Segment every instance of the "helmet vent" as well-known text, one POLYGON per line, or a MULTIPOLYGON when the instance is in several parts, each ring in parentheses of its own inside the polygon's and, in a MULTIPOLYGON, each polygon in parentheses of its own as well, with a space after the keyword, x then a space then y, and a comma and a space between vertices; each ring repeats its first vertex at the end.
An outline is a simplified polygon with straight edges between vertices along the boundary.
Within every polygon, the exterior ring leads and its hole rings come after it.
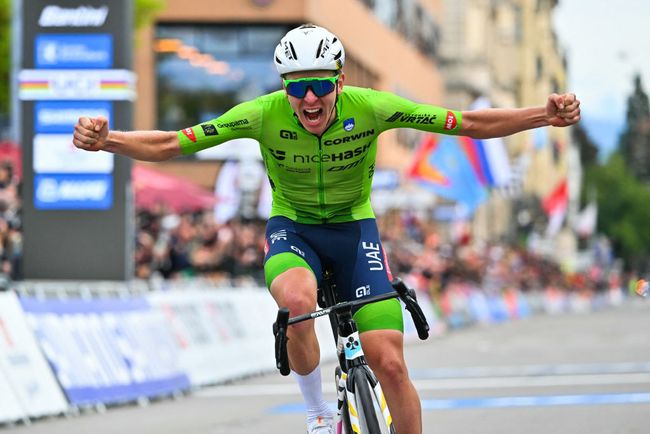
POLYGON ((292 43, 290 42, 289 41, 289 46, 294 60, 298 60, 297 57, 296 52, 292 43))
POLYGON ((318 46, 316 53, 316 58, 320 57, 321 53, 321 50, 323 45, 323 41, 322 38, 318 46))
POLYGON ((335 37, 334 38, 332 41, 332 44, 336 43, 338 39, 335 37))
POLYGON ((276 63, 281 64, 282 64, 282 62, 276 55, 275 58, 276 63))
POLYGON ((342 53, 340 50, 334 57, 334 60, 338 60, 341 57, 342 53))

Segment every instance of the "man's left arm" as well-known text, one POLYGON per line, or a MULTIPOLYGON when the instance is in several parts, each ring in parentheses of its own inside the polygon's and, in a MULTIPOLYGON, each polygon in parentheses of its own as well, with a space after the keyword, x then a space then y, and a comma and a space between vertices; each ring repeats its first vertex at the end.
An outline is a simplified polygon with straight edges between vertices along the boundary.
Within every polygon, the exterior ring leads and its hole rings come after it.
POLYGON ((561 94, 552 94, 548 98, 545 106, 513 109, 502 109, 490 108, 462 112, 462 122, 459 134, 479 139, 508 136, 526 130, 546 126, 565 127, 577 123, 580 119, 580 102, 573 93, 561 94))

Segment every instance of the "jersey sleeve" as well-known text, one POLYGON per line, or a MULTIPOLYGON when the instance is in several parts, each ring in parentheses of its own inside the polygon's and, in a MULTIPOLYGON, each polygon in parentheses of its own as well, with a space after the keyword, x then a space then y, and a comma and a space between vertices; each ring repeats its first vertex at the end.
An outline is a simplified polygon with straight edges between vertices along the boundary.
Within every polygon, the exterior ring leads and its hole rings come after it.
POLYGON ((426 104, 420 104, 388 92, 372 91, 371 96, 378 126, 381 131, 397 128, 411 128, 431 132, 452 135, 457 135, 461 127, 462 119, 462 112, 426 104))
POLYGON ((246 102, 237 105, 222 115, 209 121, 190 127, 181 130, 177 132, 181 148, 182 154, 189 154, 197 152, 207 148, 212 147, 233 139, 248 138, 259 140, 263 114, 263 108, 261 103, 257 99, 246 102))

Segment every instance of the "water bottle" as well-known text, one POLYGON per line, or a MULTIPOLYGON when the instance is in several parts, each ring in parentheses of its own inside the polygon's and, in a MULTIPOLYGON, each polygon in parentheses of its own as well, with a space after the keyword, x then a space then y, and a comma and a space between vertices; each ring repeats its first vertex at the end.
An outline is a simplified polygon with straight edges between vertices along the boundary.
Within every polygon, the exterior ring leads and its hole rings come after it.
POLYGON ((647 298, 650 293, 650 283, 647 281, 643 279, 639 279, 636 284, 635 291, 638 295, 645 298, 646 296, 647 298))

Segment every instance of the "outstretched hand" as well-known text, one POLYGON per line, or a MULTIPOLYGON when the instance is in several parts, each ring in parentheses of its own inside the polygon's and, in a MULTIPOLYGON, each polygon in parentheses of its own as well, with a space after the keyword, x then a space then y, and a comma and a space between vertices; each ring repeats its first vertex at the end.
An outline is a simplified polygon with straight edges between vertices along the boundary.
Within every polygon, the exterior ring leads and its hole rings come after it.
POLYGON ((96 151, 103 150, 105 147, 108 134, 109 131, 107 118, 100 116, 95 118, 84 117, 80 117, 74 128, 73 143, 77 148, 89 151, 96 151))
POLYGON ((561 94, 563 95, 553 94, 549 96, 546 104, 546 113, 549 124, 556 127, 564 127, 575 124, 580 120, 580 102, 573 93, 561 94))

